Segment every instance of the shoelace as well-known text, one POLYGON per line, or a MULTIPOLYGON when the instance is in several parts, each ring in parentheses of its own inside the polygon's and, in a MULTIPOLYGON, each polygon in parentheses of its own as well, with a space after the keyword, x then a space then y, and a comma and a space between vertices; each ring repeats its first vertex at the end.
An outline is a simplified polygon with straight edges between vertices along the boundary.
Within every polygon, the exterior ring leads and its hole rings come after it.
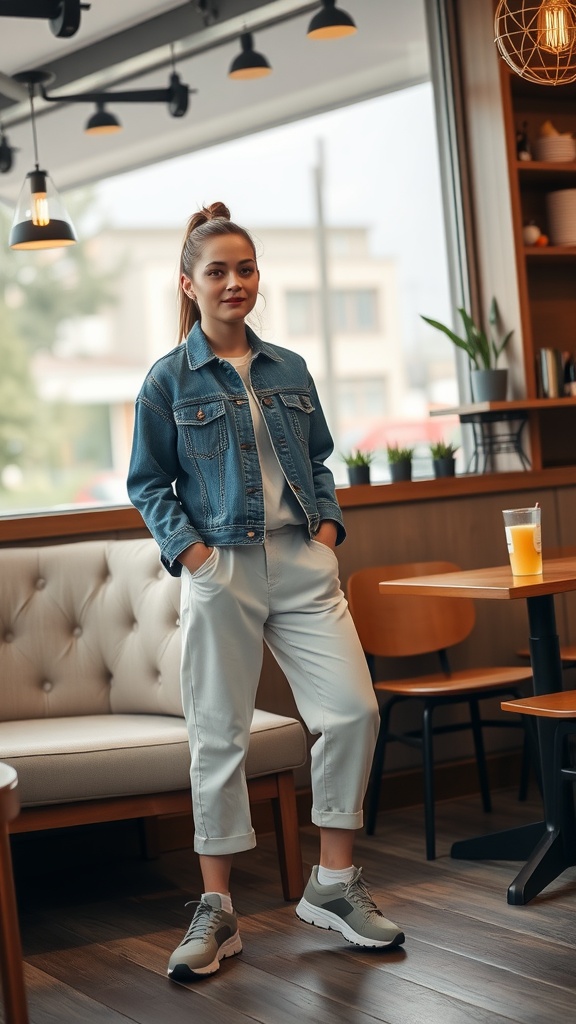
POLYGON ((345 887, 346 894, 365 911, 369 914, 381 917, 384 916, 375 903, 359 871, 345 887))
POLYGON ((184 906, 197 906, 190 925, 186 934, 180 945, 183 945, 193 939, 205 937, 207 928, 207 918, 210 918, 212 914, 217 915, 219 911, 203 901, 190 901, 184 906))

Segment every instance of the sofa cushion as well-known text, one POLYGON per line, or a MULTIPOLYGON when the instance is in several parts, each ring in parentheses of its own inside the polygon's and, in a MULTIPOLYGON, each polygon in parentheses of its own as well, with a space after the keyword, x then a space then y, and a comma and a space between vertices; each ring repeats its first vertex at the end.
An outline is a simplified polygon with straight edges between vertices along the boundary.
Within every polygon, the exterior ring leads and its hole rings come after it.
MULTIPOLYGON (((189 788, 190 761, 187 732, 183 719, 171 716, 112 714, 0 722, 0 759, 12 765, 18 773, 22 807, 109 797, 182 790, 189 788)), ((293 768, 304 763, 306 756, 305 734, 300 723, 293 719, 257 710, 254 714, 246 771, 248 778, 293 768)))
POLYGON ((40 547, 0 549, 0 720, 103 714, 110 712, 182 715, 179 675, 180 665, 179 602, 181 584, 161 567, 157 543, 151 540, 91 541, 40 547))

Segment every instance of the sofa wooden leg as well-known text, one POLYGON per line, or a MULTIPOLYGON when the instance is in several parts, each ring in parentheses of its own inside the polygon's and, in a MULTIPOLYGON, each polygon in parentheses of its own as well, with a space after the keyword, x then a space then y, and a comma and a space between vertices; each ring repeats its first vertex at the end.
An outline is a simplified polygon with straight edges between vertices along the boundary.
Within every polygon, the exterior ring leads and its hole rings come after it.
POLYGON ((282 772, 276 776, 277 796, 272 799, 278 854, 284 898, 288 901, 298 900, 302 896, 304 888, 303 868, 299 834, 299 826, 293 772, 282 772))
POLYGON ((0 764, 0 970, 5 1010, 5 1020, 11 1024, 29 1024, 26 995, 24 983, 22 953, 17 906, 14 886, 8 824, 18 813, 17 778, 15 771, 6 765, 0 764))

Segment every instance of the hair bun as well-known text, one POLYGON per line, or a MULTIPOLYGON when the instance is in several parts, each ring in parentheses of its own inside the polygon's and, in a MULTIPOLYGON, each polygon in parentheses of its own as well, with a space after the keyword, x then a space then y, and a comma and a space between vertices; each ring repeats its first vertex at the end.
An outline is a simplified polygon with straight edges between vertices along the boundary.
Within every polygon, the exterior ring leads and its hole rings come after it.
POLYGON ((215 219, 222 219, 230 221, 230 211, 224 203, 220 202, 215 202, 209 206, 205 206, 191 217, 187 226, 187 234, 204 224, 215 219))
POLYGON ((212 220, 218 218, 229 220, 231 219, 230 211, 224 203, 220 202, 215 202, 207 208, 204 208, 204 212, 208 213, 207 219, 212 220))

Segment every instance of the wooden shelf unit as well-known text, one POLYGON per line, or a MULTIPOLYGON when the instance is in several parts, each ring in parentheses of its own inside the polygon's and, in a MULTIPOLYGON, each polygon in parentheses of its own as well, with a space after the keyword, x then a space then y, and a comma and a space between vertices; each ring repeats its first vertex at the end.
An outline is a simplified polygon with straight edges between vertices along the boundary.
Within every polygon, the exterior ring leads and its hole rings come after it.
POLYGON ((576 409, 574 399, 538 400, 537 359, 540 348, 553 348, 576 355, 576 245, 539 247, 524 245, 522 234, 523 226, 534 220, 544 234, 549 235, 546 213, 546 193, 554 190, 576 188, 576 161, 564 162, 519 161, 516 152, 516 131, 526 125, 529 142, 533 148, 543 123, 549 119, 559 132, 576 132, 576 84, 556 87, 537 86, 513 74, 501 60, 501 87, 508 159, 509 180, 521 318, 527 399, 537 401, 527 402, 533 469, 576 464, 576 409))

